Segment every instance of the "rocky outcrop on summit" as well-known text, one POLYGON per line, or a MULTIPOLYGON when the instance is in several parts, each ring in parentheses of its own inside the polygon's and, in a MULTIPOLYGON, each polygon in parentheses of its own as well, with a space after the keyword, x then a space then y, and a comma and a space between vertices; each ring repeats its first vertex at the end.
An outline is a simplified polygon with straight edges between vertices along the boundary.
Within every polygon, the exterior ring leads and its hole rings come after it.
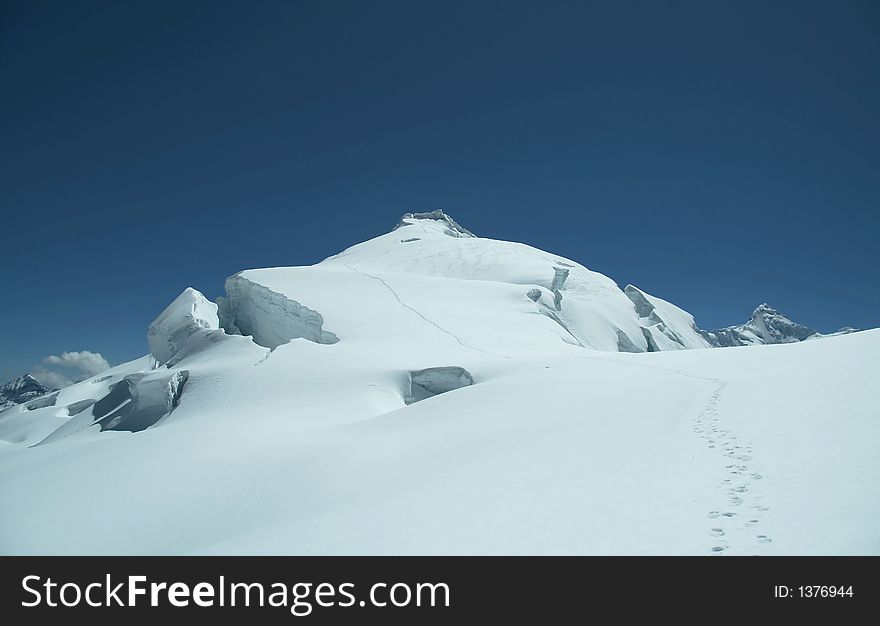
POLYGON ((441 209, 437 209, 430 212, 408 213, 403 215, 393 230, 413 224, 420 220, 429 220, 442 223, 446 228, 444 234, 454 237, 477 237, 473 233, 463 227, 441 209))

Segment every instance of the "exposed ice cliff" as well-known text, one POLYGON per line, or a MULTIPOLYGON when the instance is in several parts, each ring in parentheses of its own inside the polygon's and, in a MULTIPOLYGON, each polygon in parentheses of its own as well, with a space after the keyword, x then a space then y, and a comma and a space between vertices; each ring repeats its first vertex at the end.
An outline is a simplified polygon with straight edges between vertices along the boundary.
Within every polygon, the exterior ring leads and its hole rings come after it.
POLYGON ((321 314, 296 301, 236 274, 226 280, 226 296, 218 299, 220 324, 227 333, 251 336, 258 345, 272 349, 293 339, 302 338, 321 344, 334 344, 340 340, 334 333, 323 329, 323 318, 321 314))
POLYGON ((632 302, 639 317, 641 328, 649 351, 654 352, 658 351, 700 348, 710 347, 709 343, 703 336, 695 324, 693 316, 671 303, 646 293, 631 284, 624 289, 624 293, 632 302))
POLYGON ((188 370, 178 370, 171 372, 160 371, 129 374, 110 386, 108 392, 96 401, 90 398, 72 403, 66 409, 69 420, 42 440, 38 445, 50 443, 86 430, 97 425, 102 432, 107 430, 137 432, 148 428, 173 412, 177 407, 189 376, 188 370))
POLYGON ((632 353, 645 352, 645 350, 636 346, 626 333, 621 330, 617 330, 617 348, 619 352, 625 352, 632 353))
POLYGON ((112 386, 109 394, 94 404, 91 412, 95 423, 99 424, 102 430, 112 430, 136 432, 148 428, 170 413, 177 407, 186 382, 188 378, 188 371, 181 370, 166 376, 136 374, 127 376, 121 381, 112 386))
POLYGON ((411 372, 409 381, 410 385, 409 391, 404 398, 407 405, 430 397, 472 385, 474 381, 472 375, 462 367, 454 366, 443 366, 428 368, 411 372))
POLYGON ((570 271, 568 268, 554 267, 554 276, 550 288, 554 295, 554 306, 557 311, 561 311, 561 304, 563 297, 561 291, 570 271))

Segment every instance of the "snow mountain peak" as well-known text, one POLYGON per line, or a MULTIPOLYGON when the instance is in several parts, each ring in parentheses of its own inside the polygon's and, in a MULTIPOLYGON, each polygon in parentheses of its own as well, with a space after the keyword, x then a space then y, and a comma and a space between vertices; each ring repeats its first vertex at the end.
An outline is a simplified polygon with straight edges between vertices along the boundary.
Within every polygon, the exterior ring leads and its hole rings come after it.
POLYGON ((755 309, 746 323, 710 331, 701 331, 706 338, 713 346, 720 347, 740 346, 762 344, 794 343, 808 339, 823 336, 817 331, 804 325, 795 322, 766 303, 762 303, 755 309))
POLYGON ((765 302, 766 303, 762 303, 755 308, 752 314, 752 318, 759 317, 763 315, 771 315, 773 316, 780 315, 778 311, 774 308, 765 302))
POLYGON ((811 336, 819 334, 816 330, 795 322, 767 304, 763 303, 755 309, 750 319, 749 324, 754 326, 767 343, 787 343, 804 340, 811 336))
POLYGON ((463 227, 459 224, 449 215, 439 208, 429 212, 405 213, 394 228, 394 231, 408 226, 417 225, 439 227, 443 229, 443 233, 449 236, 458 238, 467 237, 477 237, 473 233, 463 227))

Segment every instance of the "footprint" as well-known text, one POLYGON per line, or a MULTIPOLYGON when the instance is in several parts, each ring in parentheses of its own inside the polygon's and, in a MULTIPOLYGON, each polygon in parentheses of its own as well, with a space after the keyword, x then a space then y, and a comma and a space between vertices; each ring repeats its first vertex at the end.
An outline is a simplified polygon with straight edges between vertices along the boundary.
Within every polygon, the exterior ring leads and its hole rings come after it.
POLYGON ((750 475, 753 479, 758 480, 762 479, 762 475, 758 473, 753 473, 750 475))
POLYGON ((720 513, 717 511, 712 511, 708 513, 707 517, 711 519, 715 519, 715 518, 719 517, 720 513))
POLYGON ((728 518, 731 518, 736 516, 736 513, 732 512, 724 512, 726 513, 722 513, 721 515, 728 518))
POLYGON ((758 535, 756 540, 760 543, 770 543, 772 540, 768 537, 765 535, 758 535))
POLYGON ((729 502, 731 506, 738 506, 742 504, 743 500, 741 498, 734 496, 729 497, 729 502))
POLYGON ((752 528, 756 526, 759 522, 759 520, 755 519, 753 519, 748 521, 745 525, 748 528, 752 528))
POLYGON ((722 546, 715 546, 711 548, 711 552, 715 553, 719 553, 723 552, 726 548, 722 546))
POLYGON ((731 490, 734 492, 740 493, 744 493, 748 491, 748 485, 744 486, 735 487, 731 490))
POLYGON ((712 528, 709 532, 709 534, 715 537, 719 537, 725 535, 724 531, 720 528, 712 528))

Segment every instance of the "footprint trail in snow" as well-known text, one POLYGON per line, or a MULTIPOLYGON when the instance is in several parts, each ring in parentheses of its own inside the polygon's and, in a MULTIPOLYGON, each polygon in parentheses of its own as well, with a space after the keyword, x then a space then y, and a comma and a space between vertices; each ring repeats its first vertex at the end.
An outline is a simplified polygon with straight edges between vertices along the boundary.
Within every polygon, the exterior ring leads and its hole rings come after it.
POLYGON ((753 446, 740 440, 732 431, 721 427, 718 408, 726 383, 712 378, 715 388, 702 410, 693 421, 693 431, 714 451, 725 461, 725 476, 718 486, 725 503, 707 514, 708 522, 709 554, 719 555, 731 552, 754 554, 764 545, 771 543, 772 539, 766 535, 754 533, 760 526, 762 512, 770 509, 762 503, 762 496, 754 494, 755 483, 764 477, 751 468, 753 446))

